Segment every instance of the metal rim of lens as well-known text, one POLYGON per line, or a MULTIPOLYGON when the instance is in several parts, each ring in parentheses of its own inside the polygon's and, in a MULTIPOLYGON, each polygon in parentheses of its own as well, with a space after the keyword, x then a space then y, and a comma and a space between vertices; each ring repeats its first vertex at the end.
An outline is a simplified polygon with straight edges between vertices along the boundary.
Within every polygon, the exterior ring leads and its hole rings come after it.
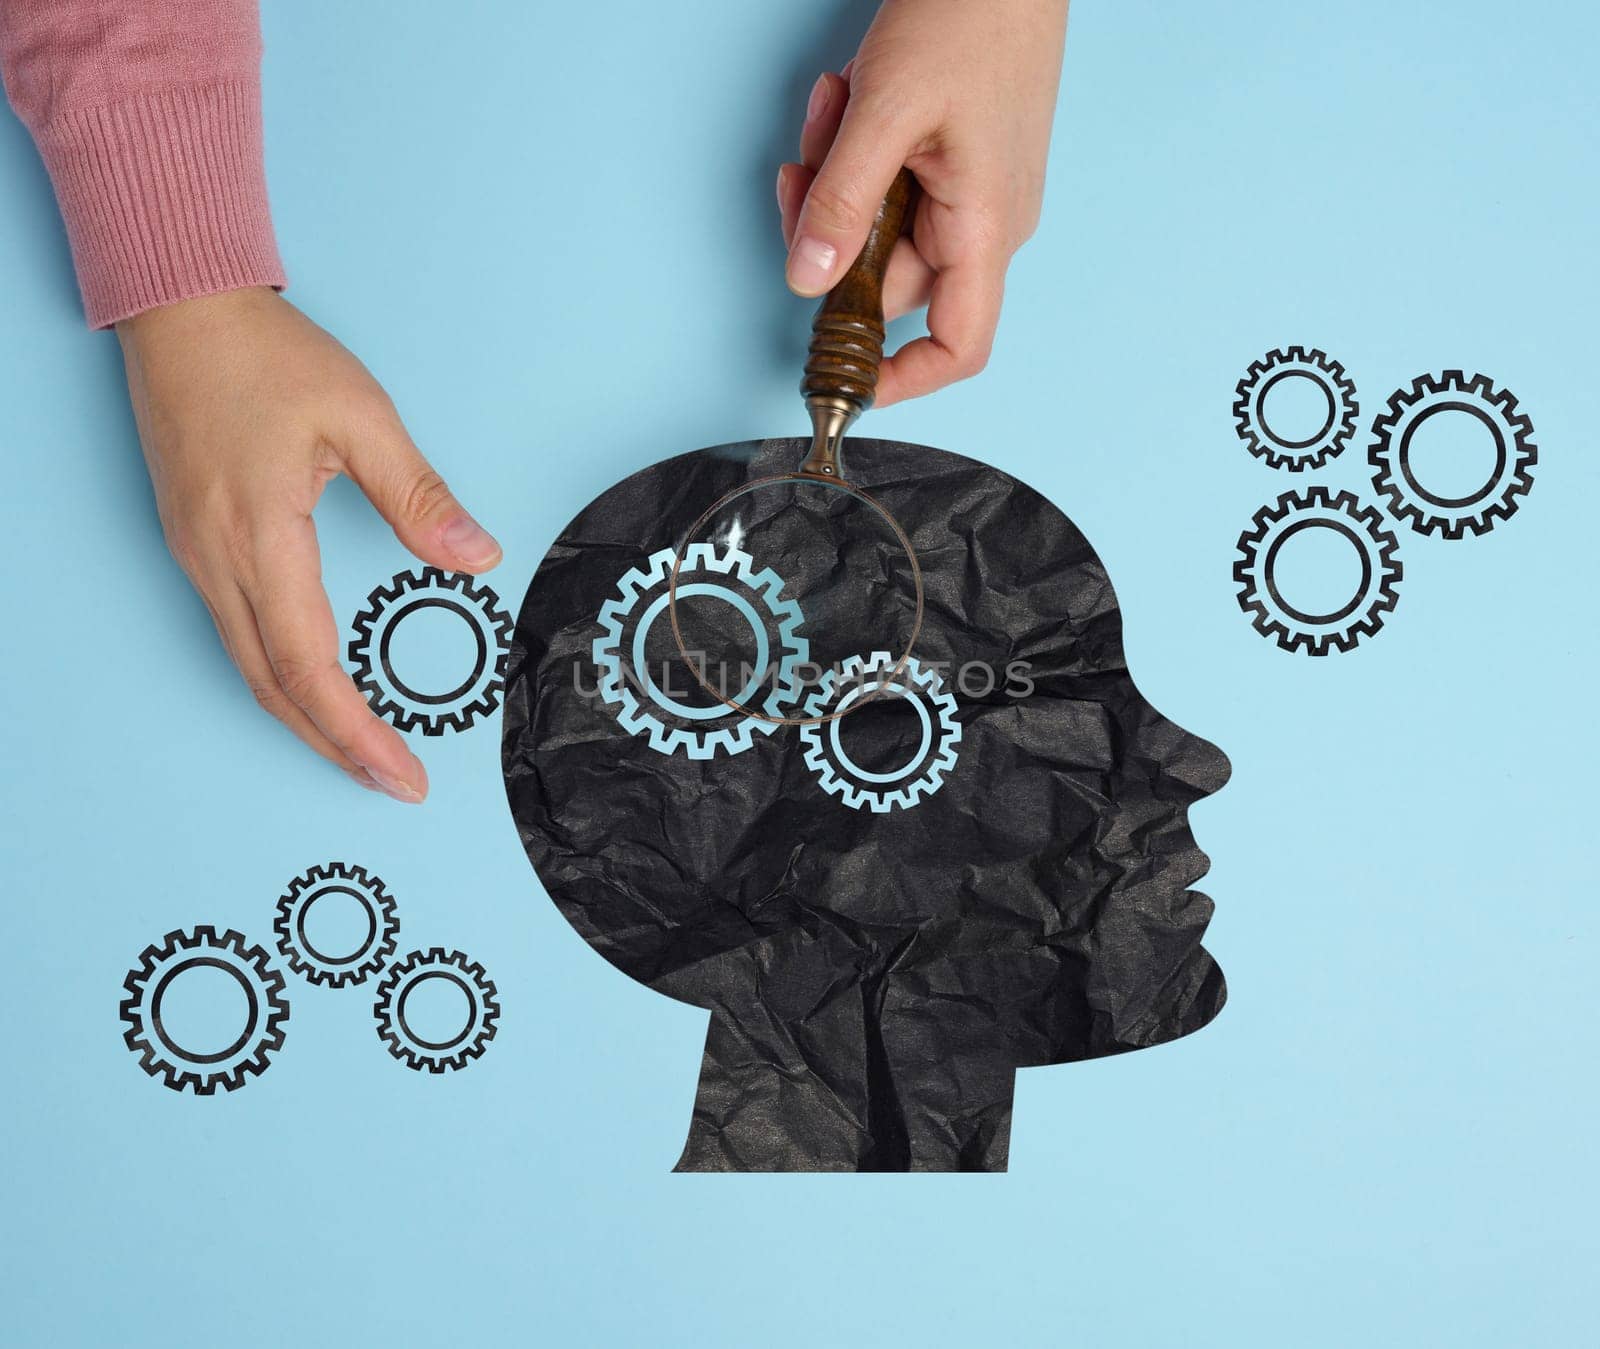
POLYGON ((739 714, 773 725, 810 726, 825 724, 854 713, 889 691, 909 662, 922 625, 924 610, 924 590, 921 568, 908 536, 893 515, 870 494, 841 479, 828 479, 812 474, 790 473, 763 477, 746 482, 719 497, 692 523, 675 555, 668 588, 668 608, 673 637, 679 654, 695 680, 706 693, 739 714), (689 550, 708 521, 731 502, 763 488, 802 483, 820 486, 860 500, 888 524, 910 564, 914 589, 915 605, 911 629, 904 651, 879 686, 848 706, 819 717, 780 717, 745 706, 712 686, 689 654, 681 630, 677 600, 680 569, 689 550))

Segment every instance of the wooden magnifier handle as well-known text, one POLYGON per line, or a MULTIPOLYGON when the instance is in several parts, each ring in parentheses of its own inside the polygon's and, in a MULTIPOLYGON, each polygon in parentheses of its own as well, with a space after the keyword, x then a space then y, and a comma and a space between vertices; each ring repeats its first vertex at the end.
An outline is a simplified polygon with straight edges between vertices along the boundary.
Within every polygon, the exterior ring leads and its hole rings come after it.
POLYGON ((801 389, 813 421, 813 444, 799 472, 812 476, 839 479, 842 475, 837 452, 847 427, 874 401, 885 336, 883 293, 885 275, 895 246, 912 211, 917 185, 909 170, 902 168, 889 188, 860 254, 819 306, 813 321, 811 342, 801 389))

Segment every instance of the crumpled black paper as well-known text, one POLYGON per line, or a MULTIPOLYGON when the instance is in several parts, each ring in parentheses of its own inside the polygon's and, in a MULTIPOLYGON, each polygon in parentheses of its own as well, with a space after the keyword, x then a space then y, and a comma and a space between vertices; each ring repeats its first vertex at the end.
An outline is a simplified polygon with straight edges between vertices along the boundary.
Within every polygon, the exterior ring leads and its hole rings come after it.
MULTIPOLYGON (((756 734, 745 751, 702 759, 661 751, 593 694, 598 616, 625 571, 678 544, 698 512, 734 484, 797 464, 804 444, 783 439, 684 455, 652 466, 606 491, 565 529, 534 577, 518 619, 508 670, 502 766, 513 816, 536 872, 565 917, 596 950, 636 980, 712 1012, 691 1127, 678 1170, 1004 1170, 1016 1069, 1147 1048, 1201 1028, 1225 1001, 1223 974, 1201 944, 1212 902, 1189 888, 1208 866, 1188 827, 1188 805, 1223 786, 1229 767, 1221 751, 1165 719, 1140 695, 1125 667, 1118 605, 1101 562, 1064 514, 1034 491, 976 460, 920 446, 869 440, 849 442, 846 469, 909 530, 927 579, 927 617, 915 657, 953 671, 977 661, 1001 672, 1025 662, 1031 692, 1003 678, 975 697, 947 678, 961 732, 955 766, 912 809, 858 810, 820 786, 797 727, 756 734)), ((845 718, 849 736, 870 735, 877 703, 845 718)))

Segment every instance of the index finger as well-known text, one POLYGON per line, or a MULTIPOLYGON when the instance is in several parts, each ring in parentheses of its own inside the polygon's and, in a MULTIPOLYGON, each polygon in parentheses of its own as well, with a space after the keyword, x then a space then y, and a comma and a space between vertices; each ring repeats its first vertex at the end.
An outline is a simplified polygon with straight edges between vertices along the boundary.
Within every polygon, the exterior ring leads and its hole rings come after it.
POLYGON ((787 269, 788 284, 799 295, 816 297, 829 290, 860 253, 880 205, 915 140, 911 115, 885 96, 853 91, 844 105, 841 122, 806 193, 794 231, 787 269))

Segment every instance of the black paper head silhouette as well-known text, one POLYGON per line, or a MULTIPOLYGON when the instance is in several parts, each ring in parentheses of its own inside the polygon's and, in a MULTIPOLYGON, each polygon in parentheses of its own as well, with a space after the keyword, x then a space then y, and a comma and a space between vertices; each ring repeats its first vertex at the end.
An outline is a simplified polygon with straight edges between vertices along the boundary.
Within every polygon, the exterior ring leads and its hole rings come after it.
MULTIPOLYGON (((852 441, 850 472, 908 528, 926 575, 927 619, 912 662, 849 715, 821 726, 771 726, 714 703, 683 673, 666 612, 668 572, 684 532, 702 507, 740 481, 791 467, 802 443, 771 440, 743 457, 702 452, 655 464, 605 492, 568 526, 535 575, 519 617, 508 671, 503 766, 510 805, 529 857, 562 914, 599 953, 638 981, 712 1012, 691 1127, 679 1170, 1001 1170, 1007 1162, 1014 1070, 1146 1048, 1199 1029, 1224 1003, 1224 977, 1200 942, 1213 905, 1190 888, 1208 865, 1188 827, 1187 807, 1226 782, 1224 754, 1161 716, 1138 692, 1124 665, 1119 609, 1101 563, 1071 522, 1039 494, 985 464, 916 445, 852 441)), ((772 558, 747 559, 733 546, 686 558, 678 590, 745 626, 757 669, 797 673, 807 618, 785 602, 772 558)), ((849 670, 799 671, 811 716, 850 696, 849 670)))

